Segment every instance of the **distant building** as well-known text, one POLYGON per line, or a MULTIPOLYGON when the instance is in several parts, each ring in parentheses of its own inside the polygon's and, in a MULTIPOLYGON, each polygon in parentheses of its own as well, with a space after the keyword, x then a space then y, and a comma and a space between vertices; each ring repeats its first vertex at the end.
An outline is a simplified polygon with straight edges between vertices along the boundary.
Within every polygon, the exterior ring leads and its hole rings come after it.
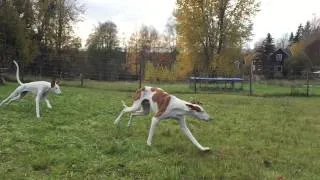
POLYGON ((285 75, 284 72, 285 60, 292 56, 292 54, 290 50, 289 49, 285 49, 279 48, 279 49, 268 55, 268 56, 265 60, 255 59, 254 58, 253 65, 253 70, 255 75, 262 75, 266 77, 267 78, 277 78, 282 77, 285 75))
POLYGON ((292 54, 290 50, 288 49, 284 49, 280 48, 268 56, 266 64, 265 63, 266 67, 265 67, 272 77, 282 77, 284 76, 284 72, 285 60, 292 56, 292 54))

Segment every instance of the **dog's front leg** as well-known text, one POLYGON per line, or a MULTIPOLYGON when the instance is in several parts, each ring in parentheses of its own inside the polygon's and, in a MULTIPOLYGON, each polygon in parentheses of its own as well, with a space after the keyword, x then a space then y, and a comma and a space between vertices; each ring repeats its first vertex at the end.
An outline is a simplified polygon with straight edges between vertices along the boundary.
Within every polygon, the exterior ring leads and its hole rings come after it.
POLYGON ((152 120, 150 128, 148 137, 147 142, 147 143, 150 147, 152 143, 152 139, 155 131, 155 127, 156 127, 160 120, 159 118, 155 117, 153 117, 152 120))
POLYGON ((179 120, 181 130, 185 133, 192 142, 195 145, 202 151, 207 151, 211 149, 208 147, 203 147, 195 138, 190 131, 187 126, 186 121, 184 117, 180 117, 179 120))
POLYGON ((52 107, 50 103, 50 102, 46 96, 45 95, 44 99, 46 103, 48 108, 52 109, 52 107))
POLYGON ((38 94, 37 93, 36 100, 36 114, 37 118, 40 118, 40 106, 39 108, 40 101, 40 97, 42 97, 38 94))

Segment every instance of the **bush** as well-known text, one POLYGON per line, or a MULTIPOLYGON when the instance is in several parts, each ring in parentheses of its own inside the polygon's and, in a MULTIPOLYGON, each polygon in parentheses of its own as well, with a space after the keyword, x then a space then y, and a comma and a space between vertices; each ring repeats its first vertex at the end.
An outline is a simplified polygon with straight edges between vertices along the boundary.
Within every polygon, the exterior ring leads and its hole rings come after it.
POLYGON ((173 68, 169 69, 166 67, 161 66, 159 67, 154 67, 152 63, 150 62, 149 61, 146 65, 145 76, 144 80, 151 82, 161 82, 159 81, 166 82, 173 82, 178 80, 177 75, 177 66, 175 65, 174 64, 173 68))
POLYGON ((303 72, 309 68, 310 66, 308 57, 306 56, 302 53, 299 54, 291 57, 286 60, 285 63, 284 74, 287 76, 302 76, 303 72))

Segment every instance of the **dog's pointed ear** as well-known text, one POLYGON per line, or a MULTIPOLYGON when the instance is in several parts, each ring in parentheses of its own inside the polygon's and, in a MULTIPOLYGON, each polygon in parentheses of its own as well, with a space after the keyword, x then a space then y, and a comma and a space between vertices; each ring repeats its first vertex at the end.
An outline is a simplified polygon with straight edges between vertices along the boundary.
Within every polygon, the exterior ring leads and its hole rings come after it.
POLYGON ((190 110, 194 111, 201 112, 201 109, 198 107, 191 104, 186 104, 186 105, 190 110))
POLYGON ((51 82, 51 88, 54 88, 56 84, 56 80, 53 78, 51 82))
POLYGON ((137 89, 133 97, 134 101, 139 99, 142 95, 142 92, 145 91, 145 87, 142 88, 138 89, 137 89))

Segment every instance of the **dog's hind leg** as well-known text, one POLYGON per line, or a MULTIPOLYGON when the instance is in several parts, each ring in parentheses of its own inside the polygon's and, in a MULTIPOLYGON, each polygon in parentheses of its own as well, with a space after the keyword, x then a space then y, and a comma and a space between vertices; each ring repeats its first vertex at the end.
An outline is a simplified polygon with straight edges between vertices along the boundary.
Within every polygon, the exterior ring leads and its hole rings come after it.
POLYGON ((128 125, 126 126, 130 127, 131 126, 131 122, 134 116, 143 116, 148 114, 149 112, 142 109, 141 111, 138 111, 130 114, 130 119, 129 117, 128 125))
POLYGON ((7 101, 11 98, 10 95, 9 97, 3 100, 0 104, 1 107, 6 101, 7 101))
POLYGON ((9 96, 0 103, 0 107, 1 106, 4 104, 6 104, 4 103, 9 104, 7 103, 5 102, 9 101, 11 99, 16 97, 20 95, 20 93, 17 93, 20 91, 18 87, 16 90, 12 92, 9 96))
POLYGON ((13 101, 20 99, 21 95, 22 94, 20 94, 16 95, 15 97, 13 97, 7 102, 4 104, 8 105, 13 101))
POLYGON ((188 128, 184 117, 180 117, 182 118, 179 118, 180 127, 181 129, 188 137, 192 142, 195 145, 202 151, 207 151, 211 149, 207 147, 204 147, 197 141, 188 128))
POLYGON ((125 106, 124 108, 120 113, 114 122, 114 124, 115 124, 119 123, 120 119, 124 113, 130 112, 134 112, 141 108, 141 102, 139 101, 135 101, 131 107, 127 107, 123 102, 124 107, 125 106))
POLYGON ((130 119, 129 117, 128 125, 126 126, 130 127, 131 123, 132 120, 134 116, 143 116, 149 114, 150 110, 150 104, 148 100, 144 100, 143 102, 142 100, 141 106, 142 104, 141 110, 130 114, 130 119))

